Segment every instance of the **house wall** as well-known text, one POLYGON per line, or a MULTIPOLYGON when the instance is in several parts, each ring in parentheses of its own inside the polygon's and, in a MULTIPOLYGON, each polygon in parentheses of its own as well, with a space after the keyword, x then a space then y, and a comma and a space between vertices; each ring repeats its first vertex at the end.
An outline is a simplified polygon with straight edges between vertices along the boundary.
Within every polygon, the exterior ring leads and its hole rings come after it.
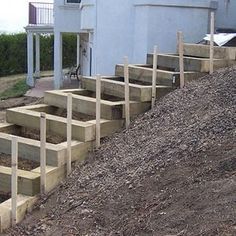
POLYGON ((181 4, 179 0, 119 0, 104 0, 99 2, 97 10, 97 30, 95 30, 96 47, 95 52, 97 56, 95 59, 97 67, 97 73, 106 74, 110 74, 114 73, 114 68, 115 64, 123 62, 123 57, 128 55, 130 63, 146 63, 146 53, 153 51, 153 45, 158 45, 160 52, 175 52, 176 48, 176 34, 178 30, 183 30, 186 42, 199 42, 208 31, 209 16, 212 9, 215 10, 217 5, 215 1, 207 0, 181 0, 181 4))
MULTIPOLYGON (((210 11, 217 9, 217 1, 205 0, 108 0, 82 0, 81 3, 74 6, 69 5, 65 6, 64 0, 54 0, 55 32, 77 32, 89 34, 89 46, 92 50, 92 74, 114 74, 114 70, 115 64, 123 62, 123 57, 128 55, 130 63, 145 63, 147 53, 152 51, 154 44, 158 46, 160 52, 176 52, 176 34, 180 29, 184 34, 185 42, 199 42, 209 30, 209 21, 210 11)), ((236 15, 233 14, 233 8, 236 9, 236 1, 231 0, 228 13, 225 17, 221 16, 225 14, 224 4, 225 0, 219 0, 219 8, 216 14, 216 26, 228 25, 227 20, 228 18, 232 19, 232 26, 236 25, 236 15)), ((85 69, 86 73, 88 73, 89 69, 85 69)))
POLYGON ((55 0, 54 3, 54 31, 59 32, 79 32, 81 27, 81 16, 80 11, 79 4, 75 5, 71 4, 68 4, 66 5, 64 0, 55 0))
POLYGON ((95 41, 96 46, 94 51, 97 55, 96 62, 97 68, 97 73, 104 74, 114 74, 115 64, 124 62, 123 61, 124 56, 129 56, 130 62, 134 62, 132 60, 133 44, 133 39, 134 11, 133 7, 132 0, 126 1, 128 0, 102 0, 104 1, 99 0, 97 7, 97 27, 95 31, 95 41))
POLYGON ((199 42, 208 31, 208 25, 210 12, 212 9, 216 9, 217 3, 212 1, 184 0, 180 1, 176 0, 169 0, 165 1, 161 0, 135 0, 135 23, 134 60, 138 63, 142 63, 145 61, 147 53, 152 51, 154 44, 158 46, 159 51, 164 52, 176 52, 177 31, 183 31, 185 40, 187 42, 199 42))
POLYGON ((236 0, 218 0, 219 7, 218 8, 216 14, 216 27, 219 28, 232 28, 236 29, 236 0))

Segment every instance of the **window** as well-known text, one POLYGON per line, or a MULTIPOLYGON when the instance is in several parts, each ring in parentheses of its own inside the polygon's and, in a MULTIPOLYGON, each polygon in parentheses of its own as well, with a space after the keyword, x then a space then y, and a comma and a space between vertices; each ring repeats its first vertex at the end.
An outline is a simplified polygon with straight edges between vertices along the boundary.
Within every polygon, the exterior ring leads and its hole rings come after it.
POLYGON ((73 4, 77 3, 80 3, 82 1, 80 0, 66 0, 66 3, 75 3, 73 4))

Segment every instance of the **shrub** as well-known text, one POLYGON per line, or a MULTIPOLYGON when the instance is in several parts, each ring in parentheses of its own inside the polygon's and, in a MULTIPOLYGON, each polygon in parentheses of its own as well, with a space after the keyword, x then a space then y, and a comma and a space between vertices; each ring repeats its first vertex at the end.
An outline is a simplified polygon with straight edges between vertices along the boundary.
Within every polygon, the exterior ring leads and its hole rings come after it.
MULTIPOLYGON (((17 34, 0 34, 0 76, 15 74, 22 73, 27 73, 27 33, 19 33, 17 34)), ((40 56, 41 70, 53 70, 53 64, 54 46, 53 48, 54 40, 54 35, 40 35, 40 56)), ((66 67, 73 65, 76 61, 76 34, 64 34, 63 37, 63 66, 66 67)))

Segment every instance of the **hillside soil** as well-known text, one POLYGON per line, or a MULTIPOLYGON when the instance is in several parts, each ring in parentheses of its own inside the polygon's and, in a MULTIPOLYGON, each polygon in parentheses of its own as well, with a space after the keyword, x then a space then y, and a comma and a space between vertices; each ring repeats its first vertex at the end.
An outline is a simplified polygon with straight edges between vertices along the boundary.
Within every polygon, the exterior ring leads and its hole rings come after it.
POLYGON ((216 72, 211 76, 204 77, 188 85, 183 89, 172 92, 156 103, 154 109, 140 116, 130 125, 129 129, 123 131, 103 140, 101 148, 92 153, 84 164, 76 167, 68 179, 63 182, 49 194, 41 197, 33 212, 29 214, 22 223, 7 231, 5 235, 51 235, 55 236, 66 235, 109 235, 168 236, 180 236, 184 235, 193 236, 203 235, 210 236, 236 235, 236 72, 236 68, 228 68, 216 72))

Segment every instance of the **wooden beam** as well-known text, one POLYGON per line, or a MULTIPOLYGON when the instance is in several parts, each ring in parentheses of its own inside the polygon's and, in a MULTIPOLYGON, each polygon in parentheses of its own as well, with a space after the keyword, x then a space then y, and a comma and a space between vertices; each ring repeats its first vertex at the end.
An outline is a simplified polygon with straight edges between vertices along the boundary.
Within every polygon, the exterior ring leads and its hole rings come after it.
POLYGON ((101 117, 101 77, 102 76, 98 75, 96 77, 96 148, 99 148, 100 146, 101 130, 101 119, 100 121, 101 117))
POLYGON ((46 113, 42 113, 44 112, 40 113, 40 192, 41 194, 45 194, 46 192, 46 113))
POLYGON ((156 97, 156 86, 157 70, 157 46, 154 46, 153 61, 153 66, 152 81, 152 108, 153 108, 155 103, 156 97))
POLYGON ((11 162, 11 167, 12 171, 11 176, 11 208, 12 222, 12 226, 16 225, 17 221, 17 200, 18 182, 18 177, 17 173, 18 167, 18 141, 17 137, 12 136, 12 153, 11 158, 12 158, 11 162))
POLYGON ((125 112, 126 126, 126 130, 129 127, 130 123, 130 105, 129 88, 129 74, 128 61, 128 57, 124 57, 124 72, 125 88, 125 112))
POLYGON ((185 83, 184 74, 184 62, 183 47, 183 34, 180 30, 177 34, 178 42, 179 59, 179 63, 180 77, 180 86, 181 90, 183 88, 185 83))
POLYGON ((68 177, 71 172, 71 150, 72 134, 72 93, 68 93, 67 98, 67 175, 68 177))
POLYGON ((214 27, 215 23, 215 14, 212 10, 211 14, 210 25, 210 74, 212 74, 214 70, 214 63, 213 65, 214 59, 214 31, 215 25, 214 27))

